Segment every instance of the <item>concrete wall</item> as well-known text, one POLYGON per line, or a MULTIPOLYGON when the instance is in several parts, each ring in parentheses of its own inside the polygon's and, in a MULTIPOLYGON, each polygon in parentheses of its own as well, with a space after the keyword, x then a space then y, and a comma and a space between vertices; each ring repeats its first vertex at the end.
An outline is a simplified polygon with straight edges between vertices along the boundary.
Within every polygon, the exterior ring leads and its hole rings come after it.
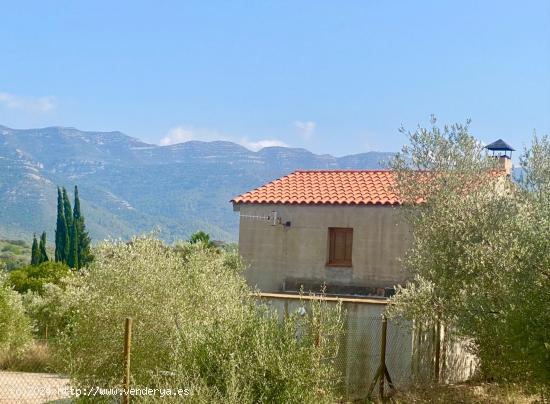
POLYGON ((249 266, 246 276, 250 284, 266 292, 281 291, 286 279, 293 278, 316 280, 321 282, 349 285, 376 287, 391 287, 404 281, 407 275, 402 269, 399 259, 403 256, 410 239, 409 231, 406 225, 400 218, 396 208, 384 206, 289 205, 242 204, 238 206, 240 214, 239 250, 249 266), (353 227, 352 267, 327 267, 329 227, 353 227), (257 218, 270 215, 272 211, 276 211, 283 224, 272 226, 268 221, 257 218), (291 222, 290 228, 283 225, 287 221, 291 222))

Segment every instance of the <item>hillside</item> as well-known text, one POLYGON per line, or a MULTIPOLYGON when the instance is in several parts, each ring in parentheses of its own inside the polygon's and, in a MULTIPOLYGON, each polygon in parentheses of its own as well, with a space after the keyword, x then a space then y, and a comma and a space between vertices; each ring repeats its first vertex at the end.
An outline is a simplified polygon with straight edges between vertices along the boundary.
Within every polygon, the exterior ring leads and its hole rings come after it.
POLYGON ((63 185, 70 191, 76 183, 79 187, 82 204, 92 238, 96 240, 111 237, 127 238, 133 234, 158 230, 162 238, 169 240, 184 238, 198 229, 206 230, 216 239, 236 240, 239 219, 228 201, 234 196, 297 169, 372 169, 380 167, 380 162, 387 159, 392 153, 371 152, 338 158, 330 155, 316 155, 304 149, 271 147, 254 152, 234 143, 224 141, 204 142, 194 141, 168 146, 151 145, 118 132, 86 132, 72 128, 56 127, 20 130, 0 126, 0 238, 28 238, 35 232, 48 231, 48 240, 53 240, 56 203, 56 185, 63 185))
POLYGON ((10 270, 22 266, 26 265, 30 263, 31 249, 31 245, 23 240, 0 240, 0 270, 2 263, 6 265, 6 269, 10 270))

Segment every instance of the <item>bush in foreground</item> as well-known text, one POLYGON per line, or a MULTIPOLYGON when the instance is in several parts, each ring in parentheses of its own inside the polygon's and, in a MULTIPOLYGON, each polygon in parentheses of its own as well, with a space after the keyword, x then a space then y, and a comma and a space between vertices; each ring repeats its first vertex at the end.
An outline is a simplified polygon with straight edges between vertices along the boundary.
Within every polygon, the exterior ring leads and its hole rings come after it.
POLYGON ((41 293, 30 291, 22 295, 22 299, 26 314, 30 318, 34 334, 38 339, 58 337, 60 332, 66 331, 66 329, 71 320, 72 310, 72 303, 67 299, 66 292, 66 285, 79 280, 69 276, 59 281, 59 285, 50 283, 43 285, 41 293))
POLYGON ((36 292, 42 294, 45 284, 57 284, 61 283, 63 279, 69 276, 71 272, 68 266, 63 263, 51 261, 47 261, 35 266, 31 265, 16 269, 10 272, 8 280, 15 290, 21 293, 24 293, 28 291, 36 292))
POLYGON ((244 267, 238 255, 228 252, 213 251, 200 244, 176 250, 155 239, 146 237, 135 239, 128 243, 104 243, 98 247, 96 259, 81 279, 82 286, 67 288, 67 298, 71 300, 75 314, 66 336, 60 345, 59 357, 63 359, 65 368, 76 386, 120 386, 122 377, 122 348, 124 318, 130 316, 134 321, 134 334, 132 348, 132 387, 175 387, 190 388, 194 402, 336 402, 335 385, 337 379, 331 359, 336 356, 338 336, 341 329, 340 308, 330 308, 318 303, 311 305, 309 315, 291 314, 282 320, 265 306, 258 304, 240 274, 244 267))
POLYGON ((0 273, 0 368, 6 355, 20 352, 31 339, 31 331, 29 321, 24 312, 20 295, 16 292, 10 289, 5 282, 4 276, 0 273))

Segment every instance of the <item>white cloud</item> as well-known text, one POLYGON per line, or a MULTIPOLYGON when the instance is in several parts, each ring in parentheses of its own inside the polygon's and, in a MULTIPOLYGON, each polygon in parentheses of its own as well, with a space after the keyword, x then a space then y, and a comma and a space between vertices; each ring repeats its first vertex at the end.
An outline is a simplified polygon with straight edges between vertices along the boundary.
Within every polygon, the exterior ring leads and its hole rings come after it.
POLYGON ((263 148, 268 147, 290 147, 285 143, 276 139, 267 139, 256 141, 248 141, 245 139, 241 139, 238 143, 247 148, 253 151, 257 151, 263 148))
POLYGON ((188 141, 204 141, 225 140, 232 141, 230 137, 224 134, 215 131, 204 129, 200 129, 188 126, 178 126, 169 130, 165 137, 160 140, 160 145, 164 146, 187 142, 188 141))
POLYGON ((57 107, 56 102, 56 98, 52 96, 34 97, 26 97, 4 92, 0 92, 0 104, 1 104, 10 109, 17 109, 29 112, 48 112, 53 110, 57 107))
POLYGON ((185 126, 178 126, 169 130, 167 134, 160 141, 160 145, 165 146, 181 143, 193 140, 198 141, 212 141, 217 140, 230 141, 241 145, 253 151, 257 151, 265 147, 272 147, 276 146, 283 147, 288 147, 288 145, 283 142, 276 139, 263 139, 255 141, 247 138, 238 138, 215 131, 205 129, 201 129, 185 126))
POLYGON ((316 127, 316 122, 312 121, 301 121, 299 120, 294 122, 294 126, 302 137, 306 140, 310 140, 313 135, 315 131, 316 127))
POLYGON ((197 140, 197 135, 193 130, 184 128, 185 127, 178 126, 170 129, 166 136, 160 140, 160 145, 164 146, 169 145, 186 142, 192 140, 197 140))

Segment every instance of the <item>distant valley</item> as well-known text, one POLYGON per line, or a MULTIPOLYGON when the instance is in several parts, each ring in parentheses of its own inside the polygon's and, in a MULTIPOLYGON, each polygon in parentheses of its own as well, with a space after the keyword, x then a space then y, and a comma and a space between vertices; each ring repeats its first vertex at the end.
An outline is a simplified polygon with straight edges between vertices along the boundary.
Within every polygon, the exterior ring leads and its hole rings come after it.
POLYGON ((30 238, 33 232, 39 233, 46 229, 51 242, 55 225, 56 185, 65 186, 71 193, 75 184, 79 185, 80 195, 89 230, 94 240, 109 238, 127 238, 135 234, 157 230, 160 237, 168 241, 185 238, 198 229, 208 231, 214 239, 235 241, 238 233, 238 218, 229 201, 232 197, 297 169, 375 169, 390 158, 393 153, 369 152, 341 157, 314 154, 305 149, 277 147, 268 147, 255 152, 237 144, 225 141, 202 142, 194 141, 168 146, 160 146, 148 144, 119 132, 89 132, 63 127, 21 130, 0 126, 0 239, 30 238))

